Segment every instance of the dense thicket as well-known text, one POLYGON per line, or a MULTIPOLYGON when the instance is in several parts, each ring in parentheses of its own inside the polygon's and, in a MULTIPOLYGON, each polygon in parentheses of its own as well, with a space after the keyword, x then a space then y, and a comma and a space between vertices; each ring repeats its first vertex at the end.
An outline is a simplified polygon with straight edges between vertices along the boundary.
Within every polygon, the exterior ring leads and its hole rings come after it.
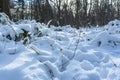
MULTIPOLYGON (((51 24, 54 25, 67 25, 69 24, 76 27, 79 26, 83 26, 99 25, 103 25, 107 23, 111 20, 116 19, 120 19, 120 0, 52 0, 20 0, 16 1, 12 0, 10 4, 11 6, 10 5, 12 19, 15 21, 17 21, 21 19, 34 19, 39 22, 47 23, 48 21, 52 20, 51 24)), ((0 6, 1 4, 2 6, 1 1, 5 1, 3 3, 7 0, 0 0, 0 6)))

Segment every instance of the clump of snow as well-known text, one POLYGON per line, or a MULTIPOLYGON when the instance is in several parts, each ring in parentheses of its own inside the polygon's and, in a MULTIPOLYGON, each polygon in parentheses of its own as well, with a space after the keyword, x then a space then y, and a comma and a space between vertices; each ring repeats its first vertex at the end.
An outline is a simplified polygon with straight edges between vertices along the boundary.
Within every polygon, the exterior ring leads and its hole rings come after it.
POLYGON ((24 30, 30 32, 31 30, 31 25, 29 24, 19 24, 18 27, 22 30, 24 30))
POLYGON ((85 60, 80 63, 80 64, 82 68, 86 70, 90 70, 94 69, 94 65, 93 65, 88 61, 85 60))
POLYGON ((63 71, 62 78, 60 79, 64 80, 68 79, 66 80, 94 80, 92 79, 96 80, 100 80, 100 76, 99 75, 96 71, 92 70, 88 71, 89 70, 85 70, 81 68, 80 62, 76 61, 72 60, 74 61, 71 61, 69 65, 68 64, 67 69, 64 73, 63 71))

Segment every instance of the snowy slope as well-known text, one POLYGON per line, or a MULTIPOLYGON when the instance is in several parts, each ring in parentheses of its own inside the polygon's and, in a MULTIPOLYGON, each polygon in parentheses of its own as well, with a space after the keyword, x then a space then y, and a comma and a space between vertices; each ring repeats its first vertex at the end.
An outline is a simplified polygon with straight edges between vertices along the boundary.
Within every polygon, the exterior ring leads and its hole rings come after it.
MULTIPOLYGON (((37 22, 33 20, 33 21, 26 20, 19 22, 16 24, 8 19, 2 17, 0 21, 0 75, 0 80, 120 80, 120 71, 119 73, 120 67, 120 35, 120 22, 119 20, 115 20, 110 22, 106 26, 102 27, 84 28, 76 29, 69 26, 57 27, 51 26, 49 29, 46 24, 37 23, 37 22), (23 34, 26 33, 27 35, 23 34), (5 24, 2 23, 5 22, 5 24)), ((0 15, 4 16, 5 14, 0 13, 0 15)))

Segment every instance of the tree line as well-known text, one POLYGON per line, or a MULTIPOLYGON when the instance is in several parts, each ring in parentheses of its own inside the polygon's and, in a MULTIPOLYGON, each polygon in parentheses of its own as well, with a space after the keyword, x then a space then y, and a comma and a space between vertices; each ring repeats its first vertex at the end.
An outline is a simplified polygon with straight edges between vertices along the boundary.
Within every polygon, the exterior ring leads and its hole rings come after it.
POLYGON ((13 21, 16 21, 24 19, 29 19, 33 20, 34 19, 39 22, 46 23, 48 23, 51 19, 51 25, 60 26, 67 25, 71 25, 77 28, 80 26, 83 27, 87 26, 104 25, 108 23, 110 21, 116 19, 120 19, 120 0, 27 0, 16 0, 18 1, 10 0, 0 0, 0 11, 3 11, 10 16, 13 21), (5 6, 6 4, 7 6, 7 7, 5 6), (4 8, 5 7, 7 8, 4 8))

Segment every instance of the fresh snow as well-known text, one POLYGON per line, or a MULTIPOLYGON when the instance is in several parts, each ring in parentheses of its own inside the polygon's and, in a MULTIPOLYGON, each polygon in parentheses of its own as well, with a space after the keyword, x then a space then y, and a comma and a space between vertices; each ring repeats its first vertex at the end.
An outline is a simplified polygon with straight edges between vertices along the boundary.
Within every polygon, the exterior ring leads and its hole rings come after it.
POLYGON ((9 20, 9 19, 4 13, 0 13, 1 16, 0 21, 0 80, 120 80, 120 44, 120 22, 119 20, 115 20, 110 22, 106 25, 102 27, 98 27, 85 28, 75 29, 68 25, 69 26, 58 27, 50 26, 50 28, 47 27, 47 25, 40 23, 35 22, 37 21, 24 20, 17 23, 15 23, 9 20), (27 35, 26 37, 22 36, 26 31, 27 35), (18 39, 20 40, 15 40, 16 37, 20 38, 18 39), (26 43, 23 42, 26 41, 26 43))

